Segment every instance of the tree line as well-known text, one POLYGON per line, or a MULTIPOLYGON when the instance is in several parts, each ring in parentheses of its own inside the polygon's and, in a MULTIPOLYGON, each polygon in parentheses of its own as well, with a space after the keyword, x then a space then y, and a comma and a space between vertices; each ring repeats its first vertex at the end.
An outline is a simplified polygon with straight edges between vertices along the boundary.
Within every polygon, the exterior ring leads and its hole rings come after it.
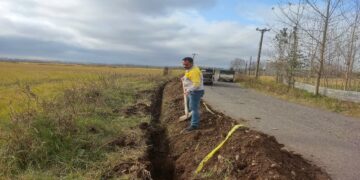
MULTIPOLYGON (((293 87, 297 76, 306 79, 313 79, 316 89, 314 94, 318 95, 321 81, 327 81, 330 79, 342 79, 342 89, 347 90, 356 85, 352 79, 359 79, 359 53, 358 49, 359 45, 360 4, 360 0, 295 0, 291 1, 287 0, 281 0, 272 10, 276 17, 276 22, 270 25, 274 36, 272 38, 273 54, 270 62, 266 62, 266 69, 273 69, 277 82, 286 82, 289 87, 293 87)), ((231 67, 236 69, 237 65, 240 63, 244 64, 249 62, 242 59, 236 59, 232 61, 231 67)))

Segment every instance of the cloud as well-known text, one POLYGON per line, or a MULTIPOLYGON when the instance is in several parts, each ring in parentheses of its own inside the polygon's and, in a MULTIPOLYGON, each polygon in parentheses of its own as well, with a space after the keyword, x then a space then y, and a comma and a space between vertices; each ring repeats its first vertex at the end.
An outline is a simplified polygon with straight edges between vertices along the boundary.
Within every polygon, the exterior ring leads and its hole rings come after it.
POLYGON ((199 10, 216 6, 216 1, 212 0, 185 1, 170 0, 166 1, 154 0, 150 1, 130 0, 110 0, 106 1, 88 0, 69 0, 57 1, 35 0, 14 0, 10 1, 0 2, 0 28, 0 43, 3 48, 0 52, 0 56, 42 57, 52 59, 60 59, 87 62, 112 63, 126 63, 156 65, 179 65, 181 58, 195 52, 199 54, 197 61, 200 65, 223 67, 228 67, 230 61, 237 57, 245 57, 256 54, 258 43, 259 35, 254 26, 233 21, 210 21, 200 15, 199 10))
POLYGON ((150 0, 146 1, 140 0, 124 0, 120 1, 110 1, 109 3, 105 3, 98 1, 93 1, 99 4, 98 5, 110 10, 119 10, 118 7, 126 7, 122 10, 125 10, 129 12, 135 12, 143 14, 152 15, 158 15, 166 13, 171 13, 171 11, 179 9, 193 8, 207 8, 215 5, 215 0, 195 0, 197 1, 189 0, 169 0, 165 1, 161 0, 150 0))

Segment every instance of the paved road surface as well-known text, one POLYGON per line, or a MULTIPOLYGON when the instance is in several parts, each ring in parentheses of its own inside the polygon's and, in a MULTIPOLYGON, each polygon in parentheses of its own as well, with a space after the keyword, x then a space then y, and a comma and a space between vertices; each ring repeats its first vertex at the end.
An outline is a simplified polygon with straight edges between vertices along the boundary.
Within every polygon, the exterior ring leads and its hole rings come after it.
POLYGON ((289 150, 302 154, 306 159, 310 160, 327 171, 334 179, 349 180, 356 180, 360 179, 360 119, 352 118, 331 112, 284 101, 279 99, 262 94, 253 90, 242 88, 235 84, 231 83, 224 83, 216 82, 214 86, 206 86, 204 100, 214 108, 236 119, 243 119, 247 120, 247 125, 253 129, 261 131, 267 134, 272 135, 289 150))

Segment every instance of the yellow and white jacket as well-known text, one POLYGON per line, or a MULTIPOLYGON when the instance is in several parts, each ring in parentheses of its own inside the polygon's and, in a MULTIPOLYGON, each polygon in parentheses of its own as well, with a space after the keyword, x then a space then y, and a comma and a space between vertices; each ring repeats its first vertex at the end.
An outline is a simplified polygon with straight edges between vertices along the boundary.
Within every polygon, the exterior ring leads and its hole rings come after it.
POLYGON ((203 79, 202 73, 200 69, 196 66, 194 66, 190 69, 185 71, 185 76, 184 74, 183 81, 184 87, 186 92, 195 91, 204 90, 203 79))

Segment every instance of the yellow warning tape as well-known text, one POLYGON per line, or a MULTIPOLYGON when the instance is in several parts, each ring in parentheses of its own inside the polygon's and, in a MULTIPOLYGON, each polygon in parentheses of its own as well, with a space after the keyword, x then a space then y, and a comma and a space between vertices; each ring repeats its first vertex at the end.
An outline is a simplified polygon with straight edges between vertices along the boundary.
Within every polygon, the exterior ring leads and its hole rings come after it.
POLYGON ((195 172, 195 174, 198 174, 203 168, 206 162, 213 157, 216 152, 222 147, 229 138, 239 127, 243 127, 243 125, 239 124, 240 125, 235 125, 228 133, 225 139, 214 149, 201 161, 197 168, 195 172))

